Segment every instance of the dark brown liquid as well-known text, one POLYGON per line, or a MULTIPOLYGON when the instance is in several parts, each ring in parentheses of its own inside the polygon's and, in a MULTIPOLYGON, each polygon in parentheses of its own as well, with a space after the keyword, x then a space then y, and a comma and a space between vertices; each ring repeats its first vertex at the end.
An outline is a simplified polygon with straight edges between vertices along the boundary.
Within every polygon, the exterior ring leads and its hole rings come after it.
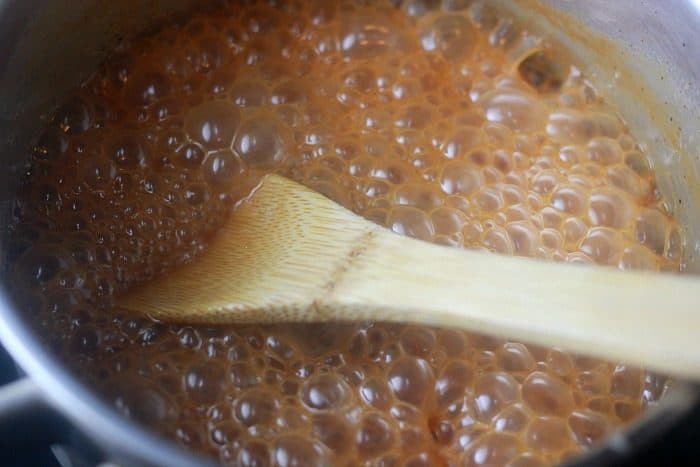
POLYGON ((380 2, 259 2, 234 2, 122 48, 56 113, 36 148, 18 206, 13 256, 16 287, 49 345, 119 409, 180 443, 236 465, 539 465, 553 463, 585 449, 659 400, 669 385, 665 378, 628 366, 461 331, 376 323, 309 325, 193 327, 160 323, 111 308, 112 296, 197 256, 240 198, 267 172, 284 173, 398 233, 455 246, 562 261, 606 264, 625 269, 680 270, 681 236, 657 191, 647 159, 614 111, 605 105, 575 69, 557 61, 553 49, 479 2, 406 2, 399 8, 380 2))

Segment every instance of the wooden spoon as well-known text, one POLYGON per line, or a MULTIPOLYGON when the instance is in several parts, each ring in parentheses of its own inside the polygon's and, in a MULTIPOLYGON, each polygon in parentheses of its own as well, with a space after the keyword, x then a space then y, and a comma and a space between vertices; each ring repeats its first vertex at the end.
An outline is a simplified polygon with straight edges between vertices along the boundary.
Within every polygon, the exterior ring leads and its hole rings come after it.
POLYGON ((312 190, 278 176, 268 176, 250 199, 243 203, 199 259, 120 298, 117 306, 150 314, 159 319, 195 323, 275 322, 371 320, 417 323, 467 329, 575 351, 594 356, 623 360, 682 376, 700 377, 700 280, 671 274, 621 272, 612 268, 553 263, 450 248, 400 236, 358 216, 312 190))

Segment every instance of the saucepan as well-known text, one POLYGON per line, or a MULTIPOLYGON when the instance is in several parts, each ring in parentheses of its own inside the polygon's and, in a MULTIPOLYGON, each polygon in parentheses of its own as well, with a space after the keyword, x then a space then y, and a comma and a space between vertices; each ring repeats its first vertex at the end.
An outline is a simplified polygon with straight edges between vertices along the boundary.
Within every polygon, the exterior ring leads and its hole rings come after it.
MULTIPOLYGON (((685 230, 687 273, 700 273, 700 85, 700 0, 647 1, 643 0, 493 0, 526 22, 531 29, 542 31, 567 47, 603 96, 619 108, 636 137, 646 145, 657 174, 657 183, 685 230)), ((85 79, 121 38, 146 32, 171 15, 183 14, 200 3, 196 0, 0 0, 0 226, 7 224, 21 169, 31 146, 42 127, 42 116, 56 105, 71 88, 85 79)), ((0 389, 0 437, 15 457, 37 442, 62 446, 75 465, 201 465, 207 462, 125 419, 79 382, 41 343, 0 285, 0 341, 16 361, 22 378, 0 389)), ((611 465, 629 458, 672 429, 700 404, 700 389, 691 383, 680 383, 667 398, 629 427, 613 434, 597 448, 569 462, 576 465, 611 465)))

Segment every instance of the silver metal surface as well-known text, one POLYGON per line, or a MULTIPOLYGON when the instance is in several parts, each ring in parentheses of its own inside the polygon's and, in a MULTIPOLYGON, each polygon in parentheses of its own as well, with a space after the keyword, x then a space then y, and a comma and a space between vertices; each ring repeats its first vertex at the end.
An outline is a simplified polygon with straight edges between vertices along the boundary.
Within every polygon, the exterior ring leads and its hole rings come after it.
MULTIPOLYGON (((621 109, 636 136, 647 146, 654 162, 662 191, 672 202, 673 208, 686 229, 689 270, 700 273, 700 149, 700 48, 700 0, 541 0, 554 8, 569 13, 618 45, 608 50, 591 49, 584 34, 574 39, 547 18, 531 14, 528 22, 557 37, 574 51, 584 70, 606 97, 621 109), (658 97, 659 104, 652 112, 637 98, 639 89, 631 93, 613 83, 625 81, 637 84, 658 97), (620 67, 597 67, 601 57, 620 63, 620 67), (672 134, 658 129, 677 126, 672 134), (675 123, 671 126, 665 120, 671 118, 675 123)), ((59 102, 69 89, 88 75, 120 37, 135 34, 152 25, 164 14, 181 11, 198 0, 0 0, 0 184, 0 227, 6 222, 21 170, 31 143, 42 127, 42 113, 59 102)), ((0 289, 0 340, 25 371, 47 400, 102 446, 105 452, 104 461, 113 461, 122 465, 153 465, 178 466, 201 465, 202 461, 124 419, 81 384, 44 348, 0 289)), ((699 396, 695 387, 685 385, 656 410, 648 413, 632 429, 617 435, 587 458, 590 462, 603 463, 611 460, 611 453, 621 455, 645 439, 658 434, 693 405, 699 396)), ((529 0, 502 0, 502 4, 527 18, 529 0)), ((35 388, 22 383, 13 389, 17 398, 26 401, 35 395, 35 388), (27 391, 24 395, 17 393, 18 388, 27 391)))
POLYGON ((0 420, 5 420, 12 419, 17 416, 21 416, 29 408, 35 408, 43 402, 43 394, 36 384, 29 378, 23 378, 3 386, 0 392, 0 420))

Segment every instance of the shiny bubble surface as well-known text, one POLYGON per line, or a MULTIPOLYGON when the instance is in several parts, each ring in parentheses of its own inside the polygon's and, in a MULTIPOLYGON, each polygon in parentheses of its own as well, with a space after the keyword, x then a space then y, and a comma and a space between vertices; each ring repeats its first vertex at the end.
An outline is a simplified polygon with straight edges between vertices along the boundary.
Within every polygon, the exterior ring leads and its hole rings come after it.
POLYGON ((235 207, 267 173, 279 173, 311 187, 357 213, 400 234, 453 247, 638 270, 682 270, 683 233, 658 192, 647 154, 589 82, 559 54, 558 46, 482 0, 415 0, 400 2, 232 0, 213 4, 140 39, 124 42, 96 73, 50 114, 32 152, 15 208, 7 263, 16 296, 53 352, 124 414, 187 447, 231 465, 549 465, 587 449, 661 400, 673 381, 638 368, 459 330, 379 322, 269 325, 191 326, 165 323, 112 307, 113 297, 198 258, 235 207))

